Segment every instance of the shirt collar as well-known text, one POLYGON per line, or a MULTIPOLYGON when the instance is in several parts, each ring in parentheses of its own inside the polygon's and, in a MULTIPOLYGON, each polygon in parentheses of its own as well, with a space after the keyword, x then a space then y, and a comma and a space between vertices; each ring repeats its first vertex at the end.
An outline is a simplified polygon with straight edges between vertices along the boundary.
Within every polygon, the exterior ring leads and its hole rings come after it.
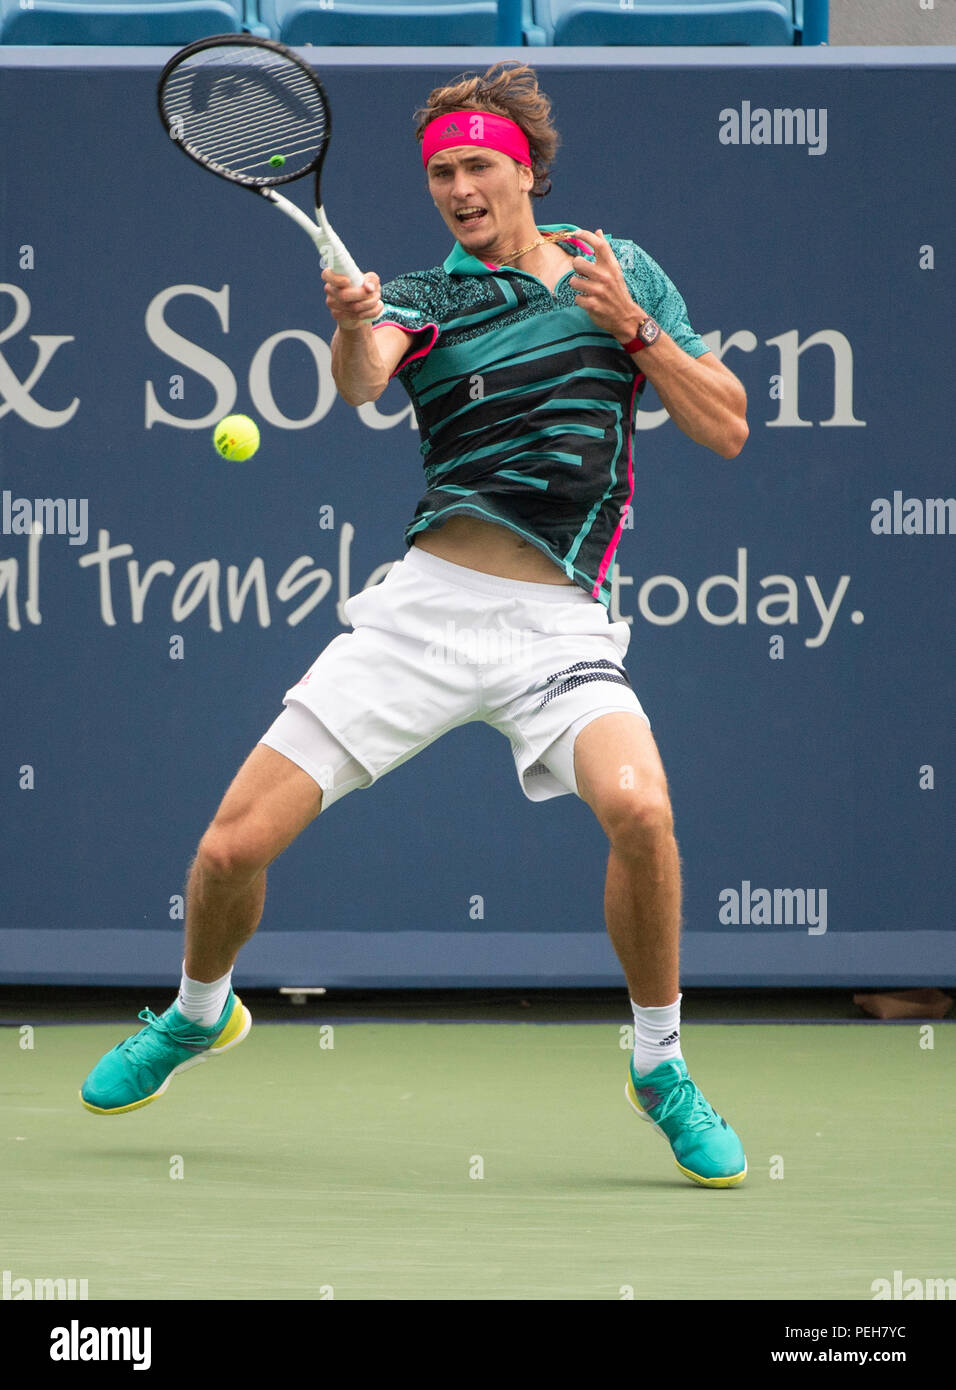
MULTIPOLYGON (((456 242, 453 249, 443 263, 443 268, 448 275, 471 275, 484 276, 496 273, 499 267, 493 268, 464 250, 460 243, 456 242)), ((541 224, 538 228, 539 232, 557 231, 561 230, 573 233, 577 228, 577 224, 541 224)), ((577 243, 578 254, 589 257, 593 254, 581 243, 577 243)), ((563 239, 556 244, 567 244, 563 239)))

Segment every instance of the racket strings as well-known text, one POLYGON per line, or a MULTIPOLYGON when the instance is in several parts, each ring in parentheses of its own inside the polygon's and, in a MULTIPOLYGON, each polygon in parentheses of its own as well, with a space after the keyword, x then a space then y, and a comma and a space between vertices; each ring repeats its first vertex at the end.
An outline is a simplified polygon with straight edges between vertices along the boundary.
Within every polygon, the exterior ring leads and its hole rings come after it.
MULTIPOLYGON (((291 126, 288 109, 273 100, 270 108, 261 100, 252 108, 245 93, 230 94, 222 92, 215 93, 215 99, 200 116, 196 114, 192 99, 191 84, 177 88, 173 78, 167 88, 166 109, 171 117, 179 117, 184 126, 187 120, 194 135, 199 136, 212 147, 221 143, 228 145, 230 136, 236 136, 259 121, 269 119, 291 126)), ((297 125, 314 134, 315 123, 306 118, 305 122, 298 120, 297 125)))
POLYGON ((225 46, 188 58, 169 74, 160 101, 172 133, 197 156, 243 180, 284 179, 310 166, 328 137, 328 113, 320 90, 296 62, 268 53, 225 46), (281 175, 269 160, 281 156, 281 175))
POLYGON ((190 144, 205 158, 239 173, 249 173, 275 153, 282 154, 287 162, 294 156, 307 154, 304 164, 310 163, 324 137, 324 123, 311 122, 303 128, 301 123, 292 124, 286 111, 280 108, 271 110, 260 100, 252 106, 241 98, 215 104, 212 117, 205 116, 198 122, 185 103, 169 102, 167 111, 172 123, 177 125, 184 142, 190 144))
POLYGON ((258 113, 250 114, 240 107, 241 113, 230 119, 218 137, 205 128, 197 139, 184 122, 183 139, 195 145, 205 157, 237 173, 250 174, 258 167, 268 163, 269 158, 277 153, 282 155, 288 167, 297 155, 305 155, 302 165, 310 163, 316 151, 317 143, 312 131, 299 132, 294 138, 289 135, 289 122, 282 112, 269 119, 258 113))

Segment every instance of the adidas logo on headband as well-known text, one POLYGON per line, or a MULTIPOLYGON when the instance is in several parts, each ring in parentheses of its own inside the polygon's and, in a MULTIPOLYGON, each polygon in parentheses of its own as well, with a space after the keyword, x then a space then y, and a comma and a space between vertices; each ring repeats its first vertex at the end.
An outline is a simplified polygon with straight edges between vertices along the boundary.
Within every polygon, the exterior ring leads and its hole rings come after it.
POLYGON ((427 125, 422 134, 422 158, 426 168, 431 157, 441 149, 459 145, 475 145, 496 150, 529 167, 532 163, 528 138, 517 123, 508 118, 486 111, 459 111, 446 113, 437 117, 427 125))

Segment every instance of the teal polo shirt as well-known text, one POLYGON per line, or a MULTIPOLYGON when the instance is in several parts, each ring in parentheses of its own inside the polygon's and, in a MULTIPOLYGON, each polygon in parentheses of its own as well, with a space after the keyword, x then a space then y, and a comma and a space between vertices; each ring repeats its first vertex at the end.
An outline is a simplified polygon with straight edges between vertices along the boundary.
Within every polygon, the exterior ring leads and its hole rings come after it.
MULTIPOLYGON (((634 419, 646 379, 614 337, 595 325, 572 293, 572 262, 552 293, 538 277, 508 266, 491 267, 456 245, 441 267, 398 276, 382 288, 383 311, 372 327, 393 323, 414 336, 395 373, 411 399, 420 434, 426 489, 404 534, 407 547, 420 532, 438 527, 453 515, 466 515, 504 526, 548 555, 565 574, 606 607, 610 600, 613 559, 634 489, 634 419)), ((633 298, 691 357, 710 350, 690 326, 684 300, 660 266, 634 242, 607 237, 633 298)), ((553 224, 540 230, 569 231, 558 243, 573 255, 592 255, 582 242, 572 242, 573 224, 553 224)))

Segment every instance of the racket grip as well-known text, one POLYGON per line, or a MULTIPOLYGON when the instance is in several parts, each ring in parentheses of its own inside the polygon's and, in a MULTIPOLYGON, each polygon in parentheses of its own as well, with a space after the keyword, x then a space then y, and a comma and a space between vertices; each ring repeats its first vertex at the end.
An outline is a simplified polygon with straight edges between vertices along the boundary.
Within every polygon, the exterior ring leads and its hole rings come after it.
POLYGON ((321 207, 316 207, 314 222, 296 205, 270 187, 253 190, 268 200, 307 233, 322 257, 323 265, 348 276, 353 285, 361 285, 363 276, 338 236, 332 229, 321 207))
POLYGON ((331 227, 322 207, 318 206, 315 213, 320 235, 316 237, 316 244, 322 256, 323 264, 339 274, 346 274, 354 286, 362 283, 363 276, 344 244, 331 227))

